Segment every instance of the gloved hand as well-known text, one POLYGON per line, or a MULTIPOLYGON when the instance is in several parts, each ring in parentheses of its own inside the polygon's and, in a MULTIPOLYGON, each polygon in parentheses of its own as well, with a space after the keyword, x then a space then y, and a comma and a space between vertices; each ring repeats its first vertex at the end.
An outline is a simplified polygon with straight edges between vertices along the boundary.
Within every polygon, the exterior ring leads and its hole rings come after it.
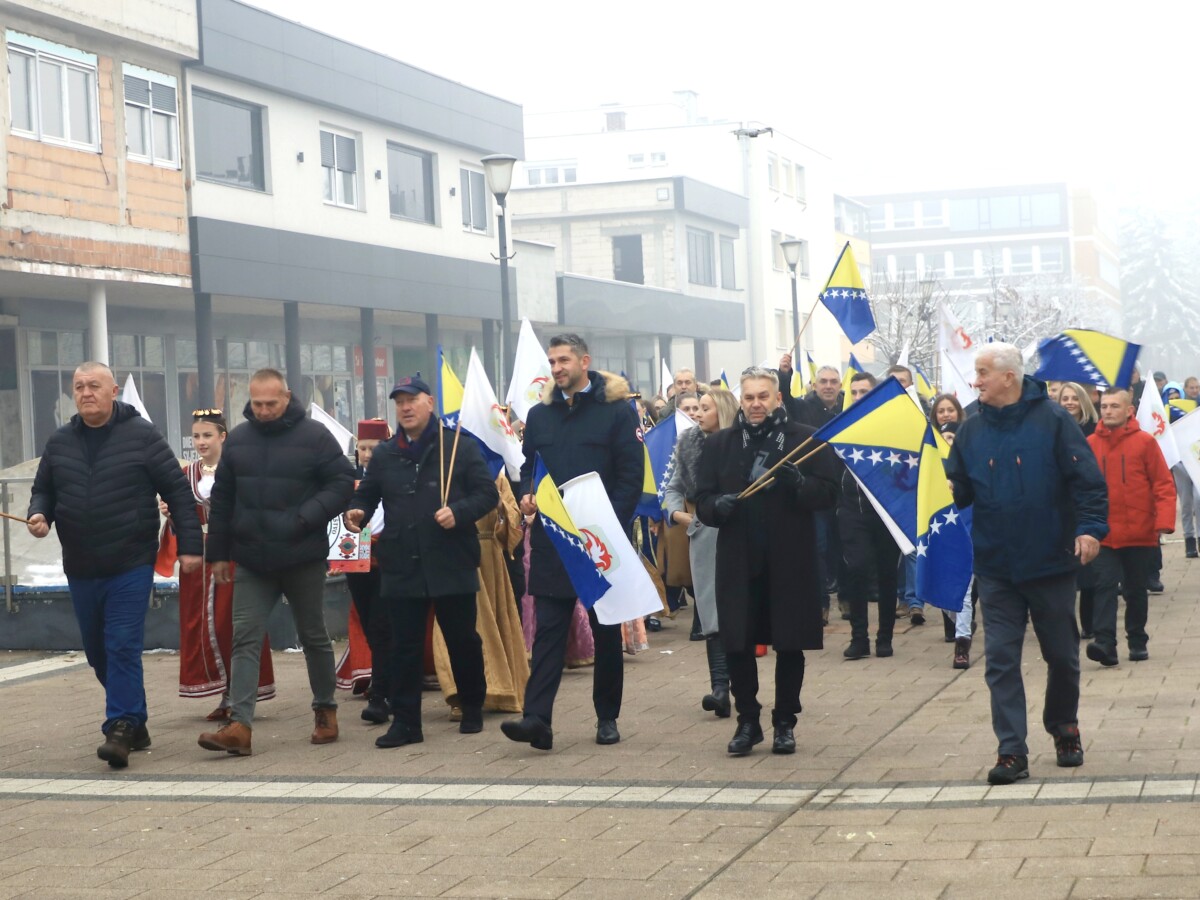
POLYGON ((715 502, 714 509, 714 513, 717 520, 714 524, 719 525, 724 524, 731 516, 739 500, 737 493, 728 493, 720 496, 715 502))
POLYGON ((798 467, 790 463, 782 466, 775 472, 775 478, 777 483, 786 489, 795 489, 803 485, 805 479, 798 467))

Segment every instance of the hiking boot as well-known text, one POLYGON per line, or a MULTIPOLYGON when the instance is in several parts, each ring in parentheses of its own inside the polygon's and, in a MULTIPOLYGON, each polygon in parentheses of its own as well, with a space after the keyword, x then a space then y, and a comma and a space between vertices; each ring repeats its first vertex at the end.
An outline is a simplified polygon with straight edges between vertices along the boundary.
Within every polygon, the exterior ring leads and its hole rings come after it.
POLYGON ((897 619, 910 617, 911 608, 902 601, 897 601, 896 616, 897 619))
POLYGON ((334 742, 338 739, 337 709, 331 708, 319 708, 314 711, 314 729, 310 737, 310 744, 326 744, 334 742))
POLYGON ((1077 767, 1083 765, 1084 757, 1081 738, 1078 727, 1074 725, 1060 726, 1059 733, 1054 738, 1058 767, 1077 767))
POLYGON ((737 756, 744 756, 749 754, 754 746, 760 743, 765 739, 760 723, 755 721, 753 722, 739 722, 733 738, 728 745, 727 750, 730 755, 737 756))
POLYGON ((714 712, 717 718, 728 718, 731 714, 731 701, 727 686, 716 686, 711 693, 702 698, 702 707, 705 711, 714 712))
POLYGON ((1147 581, 1147 589, 1149 594, 1161 594, 1165 592, 1165 588, 1161 579, 1157 575, 1147 581))
POLYGON ((1117 666, 1119 661, 1116 649, 1105 646, 1096 641, 1092 641, 1086 646, 1085 651, 1087 658, 1098 663, 1104 667, 1113 667, 1117 666))
POLYGON ((364 721, 370 724, 382 724, 388 722, 390 715, 390 709, 386 699, 379 697, 368 697, 367 705, 360 714, 360 718, 364 721))
POLYGON ((922 607, 912 607, 910 613, 910 623, 914 626, 920 626, 925 624, 926 620, 922 607))
POLYGON ((376 748, 388 749, 423 742, 423 734, 420 727, 412 728, 394 718, 387 732, 376 739, 375 744, 376 748))
POLYGON ((970 665, 970 651, 972 639, 968 637, 964 638, 956 638, 955 643, 955 648, 953 660, 953 669, 969 669, 970 665))
POLYGON ((482 732, 483 728, 483 720, 482 707, 478 706, 464 706, 462 708, 462 717, 459 726, 459 732, 463 734, 474 734, 482 732))
POLYGON ((884 658, 893 656, 893 648, 891 640, 883 639, 877 639, 875 655, 879 658, 884 658))
POLYGON ((1000 754, 995 765, 989 772, 987 778, 988 783, 994 785, 1010 785, 1021 779, 1029 778, 1028 757, 1023 755, 1000 754))
POLYGON ((217 732, 203 733, 199 736, 198 743, 202 748, 213 751, 224 751, 232 755, 247 756, 252 755, 252 732, 250 727, 240 722, 230 721, 221 727, 217 732))
POLYGON ((794 754, 796 750, 796 742, 794 736, 794 727, 786 724, 776 724, 774 727, 774 735, 772 749, 773 754, 783 755, 794 754))
POLYGON ((1149 659, 1148 649, 1145 647, 1138 647, 1130 646, 1129 651, 1129 659, 1132 661, 1145 661, 1149 659))
MULTIPOLYGON (((105 761, 113 768, 127 768, 129 754, 132 750, 137 726, 127 719, 118 719, 111 724, 107 733, 105 742, 96 749, 98 758, 105 761)), ((146 734, 147 747, 149 739, 146 734)))
POLYGON ((843 653, 844 659, 855 660, 870 657, 871 653, 869 640, 862 640, 852 640, 843 653))
POLYGON ((1185 554, 1186 558, 1195 558, 1200 557, 1200 551, 1198 553, 1197 540, 1194 536, 1189 538, 1185 538, 1185 554))

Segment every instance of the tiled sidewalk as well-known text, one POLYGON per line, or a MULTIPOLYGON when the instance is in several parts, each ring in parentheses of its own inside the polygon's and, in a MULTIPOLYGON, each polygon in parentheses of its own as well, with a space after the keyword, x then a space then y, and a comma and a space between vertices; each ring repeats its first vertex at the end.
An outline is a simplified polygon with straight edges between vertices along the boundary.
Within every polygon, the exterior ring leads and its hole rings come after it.
POLYGON ((1200 685, 1200 622, 1193 621, 1200 589, 1179 544, 1167 545, 1166 595, 1151 598, 1151 660, 1106 671, 1083 659, 1082 729, 1088 762, 1079 770, 1056 769, 1051 741, 1038 728, 1044 673, 1032 634, 1026 646, 1027 687, 1031 698, 1031 781, 990 789, 982 777, 995 758, 981 660, 968 672, 955 672, 937 620, 898 635, 894 658, 843 662, 844 627, 831 628, 825 652, 810 654, 796 756, 730 759, 723 750, 734 726, 698 709, 707 687, 703 645, 686 641, 690 610, 652 638, 651 650, 627 661, 621 745, 595 746, 589 670, 567 672, 556 714, 554 752, 545 754, 505 741, 492 714, 482 735, 460 736, 437 695, 426 694, 426 743, 390 752, 372 747, 379 730, 359 723, 360 702, 346 698, 341 708, 342 739, 319 748, 305 742, 311 721, 300 654, 276 653, 280 698, 259 706, 254 757, 236 758, 206 753, 194 744, 209 704, 175 697, 176 658, 146 656, 154 747, 118 774, 95 759, 102 695, 87 667, 31 654, 0 655, 0 693, 10 714, 0 740, 0 897, 263 897, 323 893, 345 897, 970 897, 1017 891, 1020 897, 1200 897, 1200 806, 1194 803, 1200 759, 1193 705, 1200 685))

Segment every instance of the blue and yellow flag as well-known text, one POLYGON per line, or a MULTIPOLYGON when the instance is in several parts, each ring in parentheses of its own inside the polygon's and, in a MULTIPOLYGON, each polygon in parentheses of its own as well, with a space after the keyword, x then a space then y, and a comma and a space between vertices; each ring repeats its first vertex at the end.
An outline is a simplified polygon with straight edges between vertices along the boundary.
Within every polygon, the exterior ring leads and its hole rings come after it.
POLYGON ((819 299, 832 314, 852 344, 857 343, 877 329, 869 299, 850 245, 847 241, 834 267, 830 277, 819 299))
POLYGON ((812 356, 808 351, 805 351, 810 378, 810 382, 815 386, 816 381, 819 368, 812 356))
POLYGON ((1040 365, 1034 377, 1043 380, 1070 381, 1107 388, 1111 387, 1128 388, 1141 346, 1097 331, 1085 329, 1069 329, 1054 337, 1045 339, 1039 345, 1040 365))
MULTIPOLYGON (((646 516, 655 521, 662 519, 662 510, 658 498, 657 485, 653 463, 649 450, 648 433, 642 427, 635 400, 629 401, 634 413, 635 435, 643 447, 643 474, 641 496, 635 511, 635 516, 646 516)), ((650 431, 655 431, 660 427, 656 425, 650 431)))
POLYGON ((719 376, 722 386, 726 390, 731 390, 730 384, 728 378, 724 369, 722 369, 719 376))
POLYGON ((955 506, 931 424, 894 376, 890 377, 816 432, 814 438, 828 442, 873 499, 875 507, 904 553, 917 553, 917 593, 919 598, 949 612, 960 610, 971 579, 972 552, 968 511, 955 506))
POLYGON ((914 375, 914 384, 919 396, 928 401, 932 400, 936 393, 931 383, 921 368, 913 363, 912 367, 914 375))
POLYGON ((444 355, 442 346, 438 344, 438 408, 439 416, 447 427, 453 428, 457 423, 462 404, 464 388, 462 384, 454 373, 444 355))
POLYGON ((853 376, 863 371, 862 365, 857 360, 851 351, 849 361, 842 381, 843 403, 842 407, 843 411, 849 408, 851 404, 850 383, 853 376))
POLYGON ((1169 413, 1170 419, 1172 423, 1198 408, 1198 401, 1185 398, 1176 398, 1168 401, 1166 405, 1169 413))
POLYGON ((539 455, 535 461, 533 486, 539 518, 547 536, 557 552, 581 603, 589 610, 611 587, 610 582, 601 574, 586 547, 586 541, 568 513, 559 490, 539 455))

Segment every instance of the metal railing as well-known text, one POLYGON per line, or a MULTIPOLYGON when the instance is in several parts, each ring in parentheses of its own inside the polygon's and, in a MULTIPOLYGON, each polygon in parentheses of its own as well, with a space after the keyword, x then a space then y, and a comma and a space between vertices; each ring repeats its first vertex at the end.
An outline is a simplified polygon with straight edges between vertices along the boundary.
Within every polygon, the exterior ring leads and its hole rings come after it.
MULTIPOLYGON (((4 586, 5 608, 8 613, 14 612, 13 591, 17 577, 13 570, 10 528, 18 524, 7 518, 0 518, 0 530, 2 530, 4 570, 4 586)), ((9 486, 15 484, 32 484, 34 480, 32 476, 0 478, 0 511, 6 514, 14 514, 24 516, 25 510, 14 513, 9 509, 13 498, 9 491, 9 486)))

